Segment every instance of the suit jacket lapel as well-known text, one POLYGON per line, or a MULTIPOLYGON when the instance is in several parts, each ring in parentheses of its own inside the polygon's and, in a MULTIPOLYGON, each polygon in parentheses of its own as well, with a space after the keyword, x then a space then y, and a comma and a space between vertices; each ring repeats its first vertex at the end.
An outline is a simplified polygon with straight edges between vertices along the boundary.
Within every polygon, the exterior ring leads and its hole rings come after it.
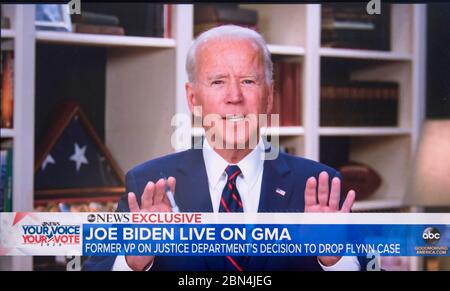
POLYGON ((285 160, 284 155, 280 154, 276 160, 266 160, 264 163, 264 168, 261 187, 260 204, 259 202, 258 212, 285 212, 289 207, 290 198, 293 193, 292 188, 293 183, 289 176, 290 169, 285 160))
MULTIPOLYGON (((176 199, 181 212, 213 212, 212 204, 209 189, 206 170, 202 152, 202 149, 193 149, 188 152, 183 159, 180 159, 178 166, 179 176, 177 177, 176 190, 176 199)), ((205 256, 198 259, 203 259, 210 270, 224 270, 224 258, 220 256, 205 256)))
MULTIPOLYGON (((260 202, 259 203, 258 212, 284 212, 288 209, 290 198, 293 193, 291 184, 288 178, 290 169, 285 160, 283 155, 280 154, 276 160, 266 160, 264 163, 264 167, 261 188, 260 202), (284 195, 277 193, 277 189, 285 191, 284 195)), ((265 256, 251 256, 245 269, 250 271, 257 270, 264 270, 269 257, 265 256)))
POLYGON ((178 166, 179 175, 175 178, 177 179, 176 186, 176 199, 181 212, 212 212, 213 210, 209 189, 206 170, 201 149, 192 149, 179 161, 178 166))

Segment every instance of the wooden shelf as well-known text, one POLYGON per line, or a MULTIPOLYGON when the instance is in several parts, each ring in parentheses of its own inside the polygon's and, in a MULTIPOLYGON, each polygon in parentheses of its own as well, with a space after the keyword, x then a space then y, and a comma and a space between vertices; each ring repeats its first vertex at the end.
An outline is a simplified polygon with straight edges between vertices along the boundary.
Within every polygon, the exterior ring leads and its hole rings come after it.
POLYGON ((280 136, 295 136, 304 135, 305 132, 303 127, 299 126, 283 126, 276 129, 271 127, 269 128, 261 128, 261 134, 264 135, 276 135, 276 134, 280 136))
POLYGON ((1 128, 0 134, 1 138, 14 138, 15 134, 15 133, 14 129, 6 128, 1 128))
MULTIPOLYGON (((369 127, 363 127, 359 128, 353 127, 321 127, 319 130, 319 134, 322 136, 393 136, 408 135, 412 133, 409 129, 382 127, 373 128, 369 127)), ((303 127, 299 126, 289 126, 285 127, 281 127, 277 130, 273 128, 261 128, 261 135, 273 135, 277 133, 280 136, 299 136, 304 135, 305 131, 303 127)), ((192 136, 203 136, 204 132, 203 128, 192 128, 191 133, 192 136)))
POLYGON ((319 127, 319 134, 323 136, 378 136, 399 135, 407 135, 411 134, 411 130, 402 128, 392 127, 319 127))
POLYGON ((298 56, 302 56, 306 53, 304 47, 298 46, 279 45, 269 44, 268 47, 269 50, 272 55, 283 55, 298 56))
POLYGON ((349 58, 352 59, 370 59, 375 60, 398 61, 411 61, 413 58, 412 54, 408 53, 387 51, 380 51, 364 50, 352 49, 330 48, 323 47, 319 49, 319 53, 321 57, 349 58))
POLYGON ((174 39, 145 37, 129 36, 107 35, 88 34, 80 33, 46 31, 45 31, 36 31, 36 38, 38 42, 61 44, 71 44, 80 45, 97 46, 120 47, 143 47, 166 48, 173 48, 177 45, 174 39))
POLYGON ((4 38, 14 38, 15 36, 14 30, 10 29, 1 29, 1 36, 2 40, 4 38))
MULTIPOLYGON (((304 128, 300 126, 290 126, 288 127, 280 127, 279 129, 269 128, 264 128, 266 127, 261 128, 261 135, 273 135, 277 134, 280 136, 295 136, 304 135, 304 128)), ((204 134, 204 129, 202 128, 192 128, 191 131, 191 135, 194 136, 203 136, 204 134)))
POLYGON ((395 208, 399 208, 404 206, 404 204, 401 200, 393 199, 391 200, 377 200, 359 201, 355 202, 352 209, 354 211, 376 210, 383 209, 395 208))

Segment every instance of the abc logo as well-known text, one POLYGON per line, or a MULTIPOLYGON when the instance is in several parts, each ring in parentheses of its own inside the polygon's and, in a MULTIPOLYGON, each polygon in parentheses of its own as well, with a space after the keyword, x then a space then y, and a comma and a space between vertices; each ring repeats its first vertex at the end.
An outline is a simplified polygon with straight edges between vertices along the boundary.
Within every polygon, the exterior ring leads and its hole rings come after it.
POLYGON ((425 242, 429 244, 434 244, 438 242, 441 236, 441 235, 437 228, 431 227, 427 227, 423 232, 422 237, 425 242))
POLYGON ((95 215, 93 214, 89 214, 87 218, 88 222, 95 222, 95 215))

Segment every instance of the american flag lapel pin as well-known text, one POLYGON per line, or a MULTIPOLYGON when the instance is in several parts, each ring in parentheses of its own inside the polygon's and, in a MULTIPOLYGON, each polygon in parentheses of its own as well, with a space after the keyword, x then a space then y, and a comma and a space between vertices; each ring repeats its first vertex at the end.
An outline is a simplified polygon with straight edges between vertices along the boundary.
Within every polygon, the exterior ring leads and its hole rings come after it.
POLYGON ((284 196, 285 196, 286 193, 287 192, 279 188, 277 188, 275 192, 279 195, 284 196))

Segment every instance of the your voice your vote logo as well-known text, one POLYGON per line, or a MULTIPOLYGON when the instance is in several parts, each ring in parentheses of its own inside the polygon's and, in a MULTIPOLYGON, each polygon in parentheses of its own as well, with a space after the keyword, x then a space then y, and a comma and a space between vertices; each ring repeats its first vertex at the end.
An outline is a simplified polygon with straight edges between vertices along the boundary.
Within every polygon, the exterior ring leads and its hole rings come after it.
POLYGON ((22 244, 30 245, 51 246, 58 246, 78 244, 80 243, 80 225, 63 225, 58 222, 52 221, 44 222, 40 225, 21 225, 22 233, 22 244))

